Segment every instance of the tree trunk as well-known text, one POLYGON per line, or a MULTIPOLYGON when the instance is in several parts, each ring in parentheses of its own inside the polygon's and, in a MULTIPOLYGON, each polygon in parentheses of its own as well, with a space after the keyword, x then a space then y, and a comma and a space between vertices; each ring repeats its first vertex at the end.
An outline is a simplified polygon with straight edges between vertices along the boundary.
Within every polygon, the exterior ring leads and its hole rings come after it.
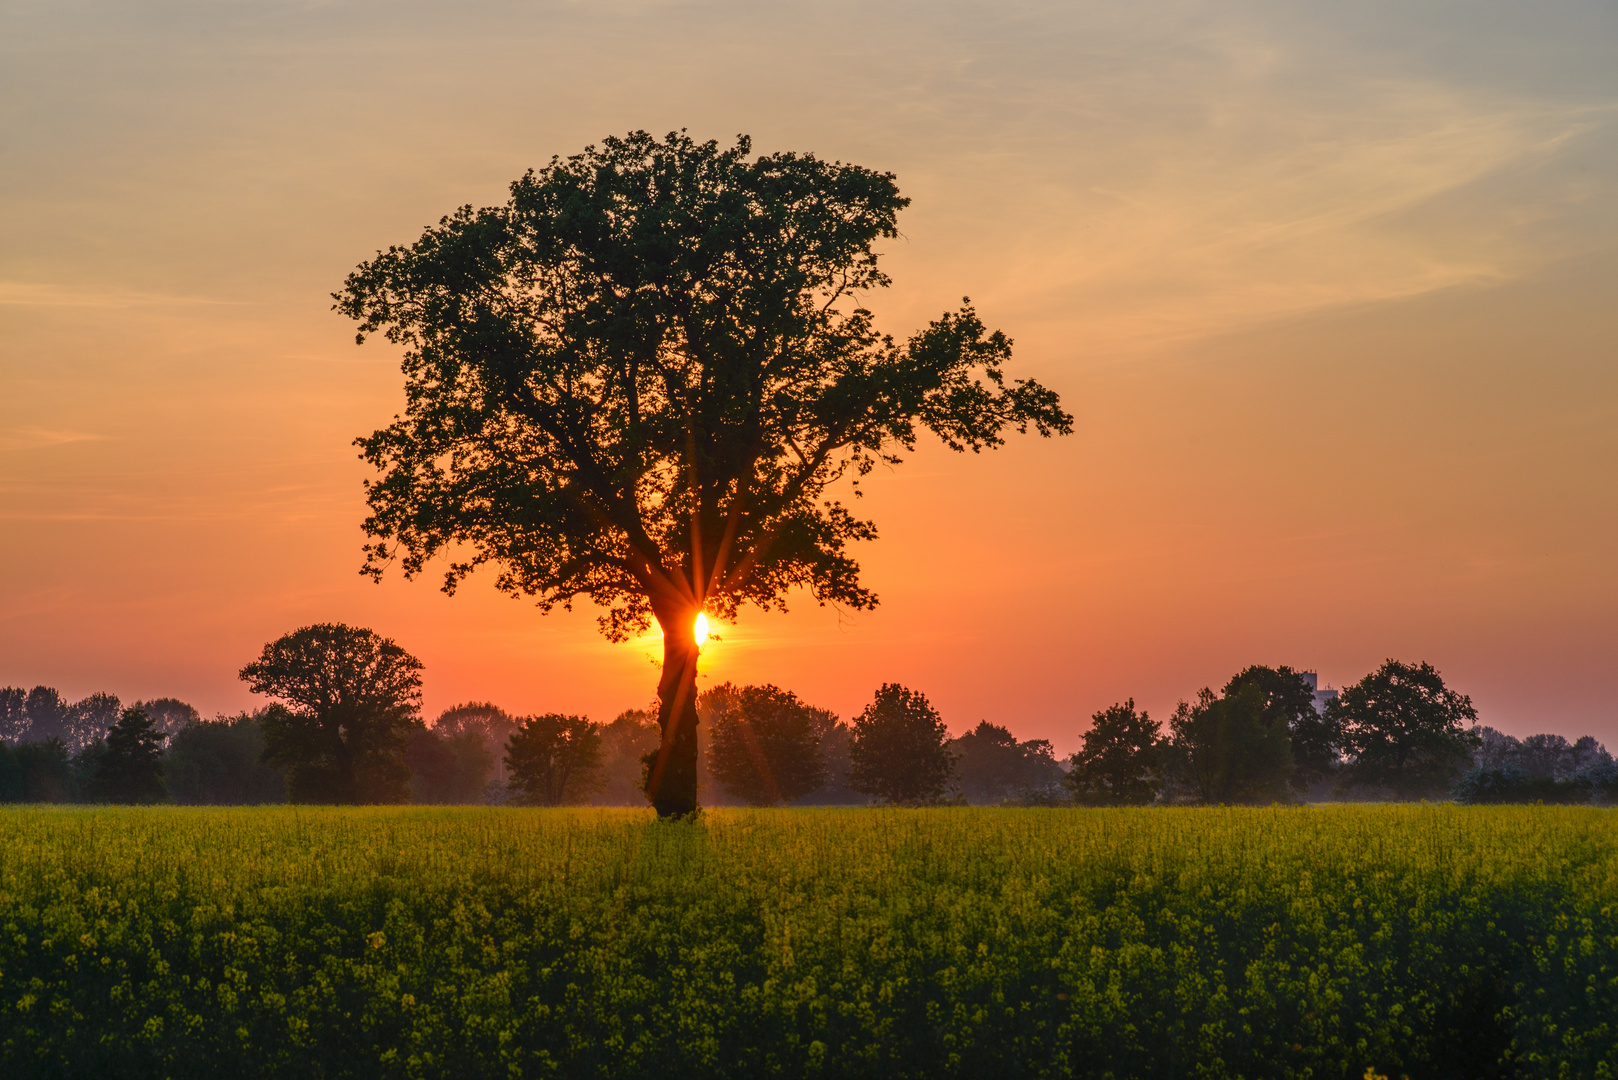
POLYGON ((697 810, 697 747, 696 674, 698 650, 694 635, 695 611, 658 617, 664 636, 665 657, 659 687, 659 720, 662 732, 662 742, 647 778, 647 793, 660 818, 677 817, 697 810))

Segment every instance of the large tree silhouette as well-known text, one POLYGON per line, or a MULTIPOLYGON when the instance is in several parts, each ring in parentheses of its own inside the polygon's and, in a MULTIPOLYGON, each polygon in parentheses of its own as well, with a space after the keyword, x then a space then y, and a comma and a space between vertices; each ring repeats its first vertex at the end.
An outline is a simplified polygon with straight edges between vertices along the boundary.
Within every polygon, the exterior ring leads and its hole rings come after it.
POLYGON ((370 484, 366 572, 377 576, 397 557, 407 578, 444 554, 446 592, 483 564, 494 564, 498 589, 535 598, 543 611, 585 596, 605 610, 600 626, 615 641, 659 623, 665 640, 659 694, 662 741, 647 789, 660 815, 682 814, 696 808, 695 618, 705 611, 729 620, 745 602, 768 610, 799 586, 821 603, 874 607, 847 546, 876 532, 833 495, 833 485, 900 459, 925 428, 956 451, 998 446, 1007 427, 1066 433, 1072 424, 1053 393, 1031 380, 1007 381, 1001 370, 1011 342, 986 330, 969 304, 941 317, 903 344, 878 333, 860 297, 886 284, 873 243, 896 236, 896 214, 907 205, 890 174, 789 152, 753 159, 745 136, 728 150, 674 132, 661 141, 638 131, 521 178, 502 207, 459 209, 408 247, 391 247, 350 274, 336 308, 404 349, 406 414, 357 443, 382 476, 370 484))

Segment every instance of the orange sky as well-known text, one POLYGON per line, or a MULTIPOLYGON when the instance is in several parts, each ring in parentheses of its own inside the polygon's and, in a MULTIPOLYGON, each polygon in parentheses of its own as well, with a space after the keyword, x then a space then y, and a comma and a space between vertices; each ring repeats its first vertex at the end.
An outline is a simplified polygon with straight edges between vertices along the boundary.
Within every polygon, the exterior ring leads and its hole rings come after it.
POLYGON ((893 169, 914 202, 885 258, 897 285, 875 304, 888 330, 904 335, 966 294, 1017 342, 1015 367, 1062 392, 1077 434, 974 457, 928 449, 870 484, 866 507, 883 534, 860 554, 880 609, 848 617, 801 599, 789 616, 748 614, 708 651, 708 678, 776 682, 849 716, 886 680, 926 690, 957 732, 986 717, 1071 751, 1092 712, 1131 694, 1156 714, 1249 663, 1293 664, 1342 686, 1389 657, 1430 660, 1499 728, 1618 738, 1618 302, 1618 14, 1608 2, 938 3, 65 3, 36 0, 0 13, 0 684, 186 698, 208 713, 250 704, 234 673, 269 638, 314 620, 359 622, 394 637, 426 661, 428 712, 467 697, 606 718, 653 695, 652 653, 597 637, 593 611, 546 617, 475 580, 449 600, 431 583, 360 579, 361 468, 350 443, 402 407, 396 356, 376 341, 359 349, 327 297, 354 264, 461 204, 500 202, 509 179, 611 132, 675 129, 893 169))

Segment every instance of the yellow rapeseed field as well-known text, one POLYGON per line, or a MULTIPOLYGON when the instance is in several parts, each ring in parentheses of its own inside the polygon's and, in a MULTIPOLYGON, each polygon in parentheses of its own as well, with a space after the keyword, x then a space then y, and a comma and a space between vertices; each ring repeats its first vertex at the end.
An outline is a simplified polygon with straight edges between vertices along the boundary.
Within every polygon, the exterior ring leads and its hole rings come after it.
POLYGON ((648 811, 395 808, 9 808, 0 810, 0 1052, 6 1077, 155 1076, 194 1077, 1356 1077, 1612 1077, 1618 1070, 1618 816, 1600 808, 1430 806, 1102 810, 710 810, 694 823, 657 824, 648 811))

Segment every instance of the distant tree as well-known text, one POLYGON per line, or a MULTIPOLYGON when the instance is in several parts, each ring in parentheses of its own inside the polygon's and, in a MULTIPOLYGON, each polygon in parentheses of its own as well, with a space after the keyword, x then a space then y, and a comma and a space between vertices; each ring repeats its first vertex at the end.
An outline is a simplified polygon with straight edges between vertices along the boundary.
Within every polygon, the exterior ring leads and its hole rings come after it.
POLYGON ((585 801, 595 784, 601 760, 600 726, 579 715, 545 714, 523 718, 511 738, 505 756, 509 776, 508 785, 517 801, 529 805, 555 806, 585 801))
POLYGON ((737 687, 727 682, 704 693, 699 699, 699 714, 710 724, 709 759, 716 780, 729 794, 753 806, 767 806, 794 801, 819 789, 826 780, 826 767, 821 754, 817 710, 804 704, 794 693, 769 685, 737 687))
POLYGON ((643 782, 648 758, 654 762, 661 742, 656 704, 652 708, 626 709, 601 729, 602 755, 599 774, 600 784, 591 794, 591 802, 597 805, 646 807, 648 800, 643 782))
POLYGON ((1071 768, 1063 781, 1081 806, 1144 805, 1154 800, 1161 786, 1161 767, 1160 724, 1152 720, 1146 711, 1136 712, 1133 698, 1093 714, 1091 728, 1084 734, 1082 749, 1070 758, 1071 768))
POLYGON ((1488 726, 1482 726, 1475 729, 1478 739, 1473 752, 1474 765, 1479 768, 1496 770, 1519 769, 1522 744, 1518 739, 1488 726))
POLYGON ((1340 765, 1342 753, 1342 734, 1333 720, 1315 707, 1314 691, 1302 674, 1284 665, 1275 668, 1253 665, 1233 676, 1222 692, 1228 698, 1248 686, 1256 687, 1265 696, 1264 717, 1267 722, 1283 726, 1288 734, 1293 763, 1291 785, 1301 791, 1332 777, 1340 765))
POLYGON ((1535 779, 1567 779, 1575 773, 1573 747, 1564 736, 1553 734, 1535 734, 1521 740, 1518 763, 1528 776, 1535 779))
POLYGON ((187 725, 170 736, 165 762, 164 781, 175 802, 184 805, 255 805, 287 802, 285 771, 264 763, 265 735, 261 722, 266 713, 283 711, 284 706, 272 705, 255 713, 245 712, 187 725))
POLYGON ((1009 429, 1066 434, 1072 427, 1055 394, 1033 381, 1005 378, 1010 340, 986 329, 970 305, 942 316, 902 345, 877 332, 862 297, 888 284, 873 244, 896 235, 896 216, 906 203, 889 174, 790 152, 755 158, 745 137, 729 150, 673 132, 663 141, 637 131, 523 177, 504 206, 457 210, 410 246, 394 246, 354 271, 335 298, 340 311, 404 349, 407 414, 358 443, 381 477, 368 485, 368 571, 378 574, 398 558, 407 577, 447 553, 447 592, 483 563, 497 564, 497 588, 536 598, 544 611, 586 595, 604 610, 601 629, 616 641, 657 621, 663 631, 659 758, 648 776, 659 815, 687 814, 697 807, 696 617, 704 611, 730 619, 744 603, 773 608, 800 586, 818 601, 862 610, 875 604, 847 547, 876 533, 830 495, 834 485, 903 459, 925 428, 955 451, 993 449, 1009 429))
POLYGON ((941 718, 924 695, 897 684, 883 684, 872 703, 854 720, 849 754, 850 766, 849 787, 897 805, 926 805, 943 799, 954 777, 954 758, 948 748, 948 731, 941 718))
POLYGON ((266 764, 286 768, 289 796, 296 802, 362 803, 396 803, 408 800, 410 771, 402 756, 408 734, 419 727, 422 663, 390 640, 365 629, 338 624, 317 624, 294 631, 266 645, 260 657, 239 672, 252 691, 280 699, 285 708, 263 713, 266 764))
POLYGON ((0 743, 21 741, 28 729, 28 721, 26 707, 28 692, 20 687, 0 687, 0 743))
POLYGON ((1351 758, 1345 772, 1349 785, 1399 798, 1437 797, 1448 793, 1470 764, 1481 737, 1469 727, 1476 723, 1476 712, 1469 698, 1447 688, 1436 669, 1427 663, 1405 664, 1390 659, 1328 705, 1345 732, 1345 746, 1351 758))
POLYGON ((155 699, 135 702, 131 707, 139 709, 147 714, 153 722, 156 729, 172 736, 187 726, 201 722, 202 718, 196 709, 187 703, 172 697, 166 697, 155 699))
POLYGON ((72 759, 64 743, 57 738, 41 742, 26 742, 7 746, 0 744, 0 802, 59 803, 69 801, 74 791, 72 759))
POLYGON ((1265 717, 1267 697, 1258 686, 1246 685, 1232 695, 1218 697, 1205 687, 1194 706, 1181 701, 1169 723, 1170 734, 1163 754, 1169 775, 1182 794, 1198 802, 1226 804, 1263 804, 1287 799, 1293 761, 1286 727, 1265 717))
POLYGON ((443 733, 436 727, 414 729, 407 737, 404 758, 412 773, 410 788, 412 802, 424 804, 473 805, 485 802, 487 784, 494 769, 495 758, 482 731, 470 725, 443 733))
POLYGON ((66 741, 70 749, 83 748, 101 737, 119 722, 125 711, 116 695, 104 692, 98 692, 87 696, 72 705, 69 710, 68 723, 69 732, 66 741))
POLYGON ((1587 735, 1579 738, 1573 745, 1571 754, 1573 774, 1578 775, 1587 773, 1593 769, 1609 766, 1613 763, 1613 757, 1595 737, 1587 735))
POLYGON ((1010 800, 1027 800, 1059 784, 1063 775, 1050 742, 1042 739, 1020 741, 1006 727, 981 720, 977 726, 949 743, 962 793, 968 802, 975 804, 996 804, 1010 800))
POLYGON ((509 712, 491 702, 468 702, 445 709, 433 722, 432 729, 441 736, 450 737, 465 732, 476 732, 482 739, 492 762, 489 784, 498 785, 502 792, 507 778, 503 758, 507 742, 516 729, 517 721, 509 712))
POLYGON ((821 788, 805 797, 804 802, 821 805, 858 805, 868 801, 867 796, 850 787, 852 765, 850 756, 854 732, 850 725, 829 712, 817 716, 817 733, 821 757, 826 766, 827 778, 821 788))
POLYGON ((24 707, 26 730, 22 737, 31 742, 46 742, 53 739, 61 741, 71 752, 83 745, 77 737, 74 709, 56 689, 40 685, 33 688, 28 693, 24 707))
POLYGON ((97 740, 85 754, 86 775, 82 793, 85 802, 124 804, 149 804, 163 801, 168 795, 163 780, 163 745, 167 736, 156 729, 150 718, 141 709, 129 708, 123 710, 117 722, 108 730, 104 740, 97 740))

